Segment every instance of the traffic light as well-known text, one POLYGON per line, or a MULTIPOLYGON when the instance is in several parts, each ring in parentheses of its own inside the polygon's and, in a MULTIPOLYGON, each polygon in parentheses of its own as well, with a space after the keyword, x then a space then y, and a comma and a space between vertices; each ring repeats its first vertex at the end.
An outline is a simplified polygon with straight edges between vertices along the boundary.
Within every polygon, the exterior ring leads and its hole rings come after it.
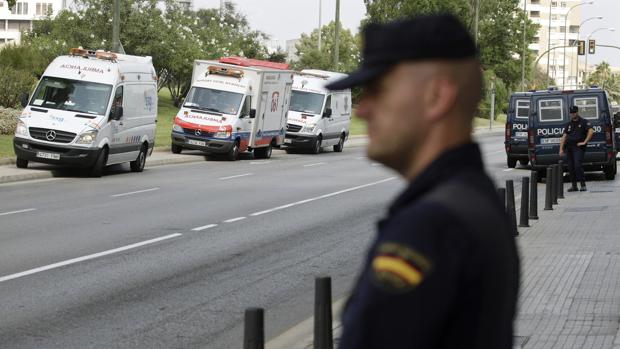
POLYGON ((595 40, 589 40, 589 44, 588 53, 591 54, 595 54, 595 49, 596 47, 595 40))
POLYGON ((579 40, 578 43, 578 55, 585 55, 585 41, 583 40, 579 40))

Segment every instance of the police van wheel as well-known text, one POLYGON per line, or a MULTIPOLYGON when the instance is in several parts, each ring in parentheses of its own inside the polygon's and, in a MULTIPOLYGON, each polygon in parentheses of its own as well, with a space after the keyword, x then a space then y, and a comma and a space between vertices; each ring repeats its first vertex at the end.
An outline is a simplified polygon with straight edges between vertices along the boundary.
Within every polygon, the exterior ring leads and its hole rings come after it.
POLYGON ((131 162, 130 161, 130 165, 131 171, 136 172, 141 172, 144 170, 147 154, 147 149, 148 149, 146 145, 143 145, 140 151, 136 160, 131 162))
POLYGON ((523 159, 519 160, 519 163, 523 166, 527 166, 529 162, 529 160, 527 159, 523 159))
POLYGON ((605 178, 608 180, 614 180, 617 172, 617 165, 615 161, 614 162, 612 165, 606 166, 605 165, 604 170, 605 178))
POLYGON ((312 154, 318 154, 321 152, 322 144, 322 138, 320 135, 316 140, 313 147, 311 151, 312 154))
POLYGON ((172 143, 171 148, 172 153, 176 154, 180 154, 181 153, 183 148, 180 146, 173 144, 172 143))
POLYGON ((345 137, 344 135, 341 135, 340 139, 338 144, 333 146, 334 153, 335 152, 342 152, 344 147, 345 137))
POLYGON ((28 160, 23 159, 21 158, 17 158, 16 161, 16 167, 19 168, 27 168, 28 164, 28 160))
POLYGON ((93 177, 101 177, 103 173, 103 171, 107 162, 108 152, 108 148, 104 147, 100 152, 98 157, 94 165, 91 169, 90 172, 90 176, 93 177))
POLYGON ((238 159, 239 153, 239 143, 237 140, 233 145, 233 146, 228 153, 227 152, 226 159, 229 161, 235 161, 238 159))
POLYGON ((517 163, 517 159, 512 158, 508 157, 507 160, 507 166, 510 168, 515 168, 517 163))

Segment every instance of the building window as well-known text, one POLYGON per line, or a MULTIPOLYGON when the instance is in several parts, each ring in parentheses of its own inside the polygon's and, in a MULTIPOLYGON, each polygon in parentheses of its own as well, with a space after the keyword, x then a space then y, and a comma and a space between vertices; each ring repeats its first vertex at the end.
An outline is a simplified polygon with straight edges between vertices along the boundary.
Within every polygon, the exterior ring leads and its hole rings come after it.
POLYGON ((566 2, 562 1, 564 2, 561 2, 561 6, 562 8, 566 8, 567 6, 566 2))
POLYGON ((557 1, 552 1, 552 7, 557 7, 557 1))
POLYGON ((531 11, 530 13, 530 17, 535 18, 539 18, 540 16, 540 11, 531 11))
POLYGON ((566 32, 566 27, 564 26, 560 26, 559 28, 559 32, 564 33, 566 32))
POLYGON ((538 37, 534 37, 532 41, 532 43, 538 43, 540 42, 540 38, 538 37))
POLYGON ((531 0, 531 4, 535 4, 534 5, 540 4, 540 0, 531 0))
POLYGON ((11 11, 12 14, 23 15, 27 15, 28 13, 28 3, 26 2, 17 2, 13 7, 11 11))
POLYGON ((38 16, 42 16, 51 15, 53 11, 52 5, 54 5, 51 3, 36 3, 36 15, 38 16))
POLYGON ((578 33, 579 31, 579 26, 575 25, 571 25, 569 28, 569 33, 578 33))
POLYGON ((558 16, 554 14, 552 14, 551 17, 552 20, 557 20, 558 18, 558 16))

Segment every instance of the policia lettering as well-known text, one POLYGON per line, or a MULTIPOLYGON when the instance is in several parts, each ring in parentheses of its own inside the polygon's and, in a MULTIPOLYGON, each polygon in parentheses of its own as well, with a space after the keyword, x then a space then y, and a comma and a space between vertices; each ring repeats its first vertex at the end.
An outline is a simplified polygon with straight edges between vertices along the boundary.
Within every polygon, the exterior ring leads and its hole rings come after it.
POLYGON ((562 138, 560 144, 560 157, 566 156, 572 186, 567 191, 572 192, 577 191, 577 182, 580 182, 581 187, 580 191, 587 191, 585 177, 582 163, 587 144, 590 140, 594 132, 593 128, 590 122, 582 118, 578 114, 578 107, 573 105, 570 109, 571 119, 564 129, 562 138))

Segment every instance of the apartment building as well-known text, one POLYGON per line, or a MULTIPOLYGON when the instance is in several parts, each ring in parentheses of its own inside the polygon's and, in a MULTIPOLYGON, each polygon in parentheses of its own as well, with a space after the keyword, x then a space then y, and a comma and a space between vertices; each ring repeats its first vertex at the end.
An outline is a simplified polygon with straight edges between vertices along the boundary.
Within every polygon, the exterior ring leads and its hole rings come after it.
POLYGON ((22 31, 31 29, 34 21, 49 15, 55 16, 62 9, 66 7, 67 0, 18 0, 13 8, 8 8, 8 1, 0 1, 0 45, 7 43, 14 42, 19 43, 22 31))

